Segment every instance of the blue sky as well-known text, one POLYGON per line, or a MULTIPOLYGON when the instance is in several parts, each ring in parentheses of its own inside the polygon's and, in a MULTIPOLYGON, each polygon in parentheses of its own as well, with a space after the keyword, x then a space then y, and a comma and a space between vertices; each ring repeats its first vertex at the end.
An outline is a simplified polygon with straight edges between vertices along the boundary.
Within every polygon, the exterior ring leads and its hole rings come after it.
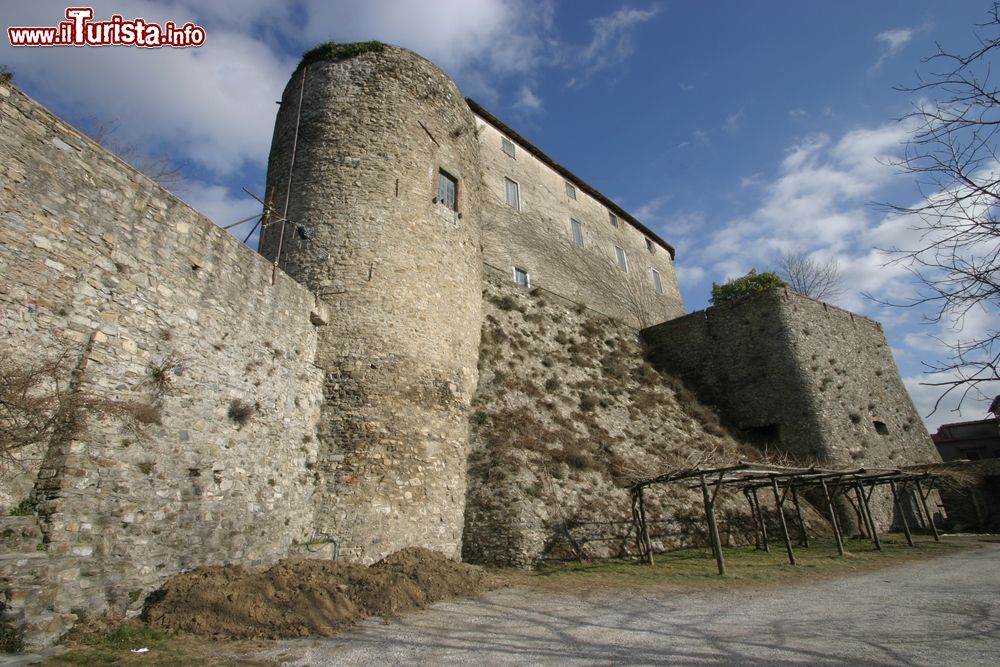
MULTIPOLYGON (((929 413, 938 391, 923 385, 922 365, 947 354, 936 340, 956 341, 996 325, 996 311, 970 313, 962 329, 925 322, 919 310, 883 308, 861 296, 864 291, 885 299, 905 299, 914 289, 902 269, 888 267, 876 248, 907 243, 906 222, 891 218, 871 202, 915 203, 919 197, 912 178, 885 164, 900 154, 909 129, 895 120, 905 114, 914 97, 892 87, 914 83, 921 58, 934 52, 935 42, 960 53, 973 47, 973 26, 987 20, 987 0, 792 2, 586 2, 562 0, 347 1, 337 0, 177 0, 92 3, 98 20, 116 13, 160 23, 193 21, 207 29, 206 45, 196 49, 83 48, 11 49, 4 38, 0 57, 22 89, 80 129, 115 122, 117 141, 175 161, 185 169, 176 193, 223 226, 255 213, 259 206, 240 189, 261 190, 277 100, 301 53, 318 42, 378 39, 411 48, 438 64, 470 96, 639 218, 677 248, 678 271, 687 310, 705 308, 711 284, 753 269, 767 270, 784 251, 808 253, 818 260, 837 259, 849 290, 834 303, 882 321, 905 381, 922 415, 929 413)), ((2 2, 3 25, 56 25, 66 6, 62 2, 2 2)), ((926 421, 932 430, 942 422, 985 417, 985 403, 972 397, 957 414, 951 401, 926 421)), ((986 395, 1000 393, 1000 384, 983 388, 986 395)))

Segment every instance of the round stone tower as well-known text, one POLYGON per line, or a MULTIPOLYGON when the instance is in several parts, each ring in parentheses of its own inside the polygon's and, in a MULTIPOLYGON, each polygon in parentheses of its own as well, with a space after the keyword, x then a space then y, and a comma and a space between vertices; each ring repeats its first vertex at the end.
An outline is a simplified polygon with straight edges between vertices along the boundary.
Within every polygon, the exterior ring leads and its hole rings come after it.
POLYGON ((476 387, 481 318, 480 167, 474 117, 453 82, 430 62, 406 50, 376 43, 325 46, 308 53, 285 89, 275 127, 268 171, 267 194, 276 212, 262 237, 260 252, 317 294, 330 315, 322 328, 317 363, 325 372, 325 404, 319 428, 320 458, 315 467, 317 532, 337 539, 342 557, 369 563, 405 546, 422 545, 458 558, 461 550, 470 400, 476 387))

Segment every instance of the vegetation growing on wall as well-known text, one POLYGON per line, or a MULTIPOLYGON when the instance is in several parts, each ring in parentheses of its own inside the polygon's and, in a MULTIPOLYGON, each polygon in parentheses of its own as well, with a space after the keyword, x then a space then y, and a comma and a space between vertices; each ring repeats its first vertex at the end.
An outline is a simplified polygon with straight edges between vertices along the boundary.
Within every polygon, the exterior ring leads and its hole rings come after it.
POLYGON ((339 44, 331 41, 319 45, 305 52, 296 70, 298 70, 316 62, 338 62, 350 59, 365 53, 375 53, 382 52, 386 45, 378 41, 370 41, 339 44))
MULTIPOLYGON (((763 455, 733 437, 712 407, 704 404, 676 377, 659 373, 645 359, 634 329, 543 292, 489 285, 485 294, 485 312, 480 359, 480 381, 472 417, 473 443, 471 458, 464 556, 472 561, 530 565, 540 558, 575 557, 577 549, 591 556, 627 553, 631 547, 628 484, 676 467, 759 458, 763 455)), ((682 488, 658 489, 647 498, 647 511, 657 515, 657 549, 699 542, 703 525, 699 494, 682 488)), ((745 523, 743 498, 729 499, 723 520, 739 533, 745 523)))
POLYGON ((714 305, 741 298, 747 295, 778 288, 788 287, 786 283, 776 274, 772 272, 757 273, 755 269, 751 269, 745 276, 732 279, 721 285, 713 282, 712 286, 710 302, 714 305))

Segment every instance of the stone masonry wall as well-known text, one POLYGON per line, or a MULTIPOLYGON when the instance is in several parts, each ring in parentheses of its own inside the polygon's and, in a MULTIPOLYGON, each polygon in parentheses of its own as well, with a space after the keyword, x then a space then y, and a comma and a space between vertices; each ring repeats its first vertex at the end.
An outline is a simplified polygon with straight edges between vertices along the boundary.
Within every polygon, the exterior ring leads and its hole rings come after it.
POLYGON ((608 208, 577 186, 575 200, 567 194, 565 178, 521 146, 516 144, 513 157, 502 151, 502 132, 481 118, 476 119, 484 177, 483 218, 484 262, 513 279, 514 266, 528 272, 531 286, 539 286, 636 327, 645 327, 683 314, 683 307, 671 256, 667 249, 654 243, 650 251, 643 234, 624 219, 618 220, 618 228, 611 226, 608 208), (505 200, 505 177, 519 183, 520 209, 511 208, 505 200), (617 267, 615 245, 626 252, 629 272, 623 272, 617 267), (571 218, 582 225, 583 245, 575 244, 571 228, 571 218), (652 281, 652 269, 659 271, 663 294, 655 292, 652 281))
MULTIPOLYGON (((786 290, 773 290, 700 311, 646 330, 642 333, 650 348, 650 358, 660 369, 680 374, 752 441, 793 454, 801 461, 813 461, 844 468, 901 466, 939 461, 929 436, 903 385, 880 325, 872 320, 786 290)), ((887 498, 879 497, 873 508, 882 526, 888 526, 892 513, 887 498)))
MULTIPOLYGON (((390 46, 340 62, 317 62, 295 73, 287 86, 277 120, 269 167, 268 189, 280 203, 290 190, 288 220, 309 225, 316 237, 305 241, 286 224, 280 264, 295 278, 315 291, 334 315, 322 332, 317 362, 325 372, 319 472, 324 480, 315 505, 320 528, 337 539, 346 558, 371 562, 407 545, 422 545, 456 557, 460 554, 469 434, 468 411, 477 380, 476 364, 481 321, 480 168, 473 116, 452 82, 430 62, 405 50, 390 46), (457 211, 437 201, 439 171, 457 179, 457 211)), ((261 252, 274 258, 281 234, 274 224, 263 235, 261 252)))
POLYGON ((74 441, 51 443, 23 468, 12 502, 33 482, 51 564, 44 590, 56 589, 54 605, 58 611, 138 608, 149 591, 183 568, 221 562, 264 563, 286 556, 293 545, 313 537, 312 500, 317 446, 314 435, 321 399, 321 374, 313 364, 317 334, 311 319, 321 321, 313 295, 279 271, 272 286, 270 264, 217 226, 13 88, 0 85, 0 313, 0 352, 26 366, 64 354, 69 368, 86 359, 78 395, 143 406, 144 435, 126 431, 120 419, 91 417, 87 430, 74 441), (235 400, 244 405, 245 424, 232 418, 235 400))

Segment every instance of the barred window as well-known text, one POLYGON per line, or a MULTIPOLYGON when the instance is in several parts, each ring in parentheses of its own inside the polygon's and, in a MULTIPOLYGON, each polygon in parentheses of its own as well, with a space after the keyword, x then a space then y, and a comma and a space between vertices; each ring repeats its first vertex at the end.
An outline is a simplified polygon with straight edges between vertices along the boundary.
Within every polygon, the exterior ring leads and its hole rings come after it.
POLYGON ((572 238, 575 244, 582 246, 584 245, 584 241, 582 224, 578 221, 574 219, 571 219, 571 226, 572 238))
POLYGON ((457 210, 457 180, 441 169, 439 172, 438 191, 438 202, 452 210, 457 210))

